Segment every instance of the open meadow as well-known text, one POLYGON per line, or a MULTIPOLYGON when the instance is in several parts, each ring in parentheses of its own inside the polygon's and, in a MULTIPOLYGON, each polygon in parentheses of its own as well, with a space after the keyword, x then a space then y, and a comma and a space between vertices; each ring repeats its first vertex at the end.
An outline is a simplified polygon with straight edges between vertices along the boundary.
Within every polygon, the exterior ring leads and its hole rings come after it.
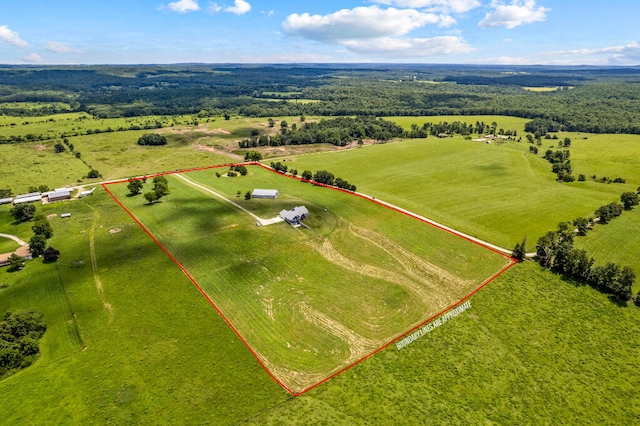
POLYGON ((556 182, 549 163, 539 156, 528 152, 528 144, 512 142, 501 145, 477 143, 458 137, 441 139, 431 137, 376 145, 341 152, 289 157, 286 164, 299 170, 329 169, 336 175, 357 185, 359 191, 406 208, 458 230, 510 249, 527 236, 527 248, 531 251, 539 237, 562 221, 570 221, 579 216, 589 217, 599 206, 618 200, 620 194, 634 185, 609 185, 589 181, 564 184, 556 182))
MULTIPOLYGON (((3 424, 368 424, 389 422, 417 424, 635 424, 640 416, 640 373, 635 362, 640 355, 640 308, 612 302, 607 295, 544 270, 530 261, 514 266, 469 299, 472 308, 399 351, 393 344, 333 379, 295 398, 278 385, 185 275, 106 192, 99 188, 92 197, 37 207, 39 213, 49 216, 55 234, 49 243, 62 252, 58 263, 43 264, 40 258, 28 261, 24 270, 12 274, 0 268, 0 313, 33 307, 43 312, 48 329, 40 343, 41 357, 33 366, 0 381, 0 418, 3 424)), ((209 295, 222 296, 220 307, 263 359, 305 370, 308 377, 324 377, 368 344, 387 341, 421 322, 439 303, 457 300, 501 266, 501 256, 362 199, 285 178, 252 166, 248 177, 215 178, 215 169, 183 174, 195 183, 212 188, 261 217, 274 217, 280 209, 303 203, 310 209, 309 230, 295 230, 282 223, 258 228, 250 216, 175 176, 169 176, 171 193, 155 206, 146 206, 140 197, 126 197, 126 184, 108 186, 192 274, 209 295), (420 298, 409 284, 447 283, 433 271, 448 271, 460 284, 439 300, 420 298), (244 200, 244 193, 256 187, 274 187, 282 192, 278 200, 244 200), (249 310, 228 309, 244 302, 249 310)), ((323 147, 271 147, 270 156, 280 151, 291 169, 329 170, 369 194, 509 248, 526 235, 530 252, 537 238, 563 220, 590 216, 599 205, 619 200, 620 193, 640 187, 640 177, 634 162, 638 149, 637 136, 560 133, 571 138, 573 172, 627 178, 627 185, 592 182, 557 183, 542 153, 555 141, 544 140, 540 155, 529 154, 527 142, 492 145, 474 143, 461 138, 410 140, 301 156, 291 155, 323 147)), ((267 129, 266 118, 218 119, 214 122, 160 129, 169 138, 168 146, 143 149, 134 143, 143 131, 102 133, 69 138, 89 163, 109 179, 233 161, 245 155, 236 145, 254 129, 267 129)), ((53 154, 53 141, 1 145, 0 188, 11 186, 15 193, 33 184, 72 185, 89 168, 70 154, 53 154)), ((638 207, 576 239, 576 246, 587 249, 600 264, 612 260, 638 269, 638 207)), ((0 207, 0 231, 30 240, 32 223, 13 224, 8 204, 0 207)), ((457 117, 405 117, 402 125, 461 120, 457 117)), ((521 119, 496 119, 499 128, 511 129, 521 119)), ((0 239, 0 248, 15 248, 11 240, 0 239)), ((467 122, 492 120, 473 116, 467 122)))
POLYGON ((187 269, 270 371, 293 392, 298 393, 357 361, 465 297, 510 263, 508 259, 485 248, 359 197, 287 178, 253 165, 245 177, 215 177, 222 169, 196 171, 168 177, 171 194, 159 204, 150 206, 141 196, 127 196, 126 184, 108 185, 118 199, 167 249, 187 269), (265 219, 276 217, 280 210, 305 205, 310 212, 304 228, 294 228, 284 222, 258 228, 248 214, 185 181, 182 177, 223 194, 251 212, 265 219), (278 188, 281 195, 274 200, 237 197, 256 187, 278 188))

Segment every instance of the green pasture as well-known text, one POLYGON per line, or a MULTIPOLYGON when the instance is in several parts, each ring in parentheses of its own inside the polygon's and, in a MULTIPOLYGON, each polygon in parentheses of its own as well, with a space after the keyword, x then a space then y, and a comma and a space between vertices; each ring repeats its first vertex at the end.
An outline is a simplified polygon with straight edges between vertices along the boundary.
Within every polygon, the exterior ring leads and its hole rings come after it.
POLYGON ((640 290, 640 238, 637 237, 637 230, 640 229, 640 210, 637 206, 634 210, 626 211, 619 217, 604 225, 596 224, 593 229, 589 231, 587 235, 583 237, 576 237, 575 242, 575 247, 587 250, 588 254, 596 259, 596 265, 600 265, 609 262, 617 263, 623 266, 628 266, 634 269, 638 279, 634 288, 634 293, 640 290))
MULTIPOLYGON (((640 184, 640 169, 638 165, 640 161, 640 135, 610 134, 560 133, 559 138, 569 137, 572 141, 570 150, 572 163, 575 170, 574 174, 585 174, 588 180, 593 174, 599 178, 606 177, 613 179, 620 177, 626 179, 627 183, 632 185, 634 191, 640 184)), ((619 188, 620 193, 625 192, 619 188)))
POLYGON ((483 122, 487 125, 491 125, 494 121, 498 124, 497 129, 511 130, 515 130, 520 134, 524 134, 524 125, 531 120, 515 117, 490 115, 468 116, 424 116, 420 117, 404 116, 399 116, 383 117, 387 120, 394 122, 409 131, 412 124, 416 124, 420 127, 425 123, 436 123, 446 122, 451 123, 456 121, 468 124, 475 124, 477 122, 483 122))
POLYGON ((360 198, 286 178, 257 167, 250 167, 251 176, 232 178, 216 178, 214 169, 183 174, 188 178, 221 192, 262 218, 276 217, 280 210, 304 204, 310 211, 310 218, 305 222, 311 229, 295 229, 284 223, 257 228, 254 219, 239 209, 193 187, 176 177, 170 176, 171 194, 158 205, 148 206, 142 196, 127 197, 126 185, 111 186, 121 201, 168 249, 190 272, 249 343, 265 360, 275 374, 292 389, 300 391, 369 353, 468 294, 508 263, 504 257, 438 229, 360 198), (354 358, 354 343, 319 319, 323 315, 370 343, 354 358), (244 200, 244 193, 256 187, 279 188, 281 195, 277 200, 244 200), (395 251, 406 250, 410 253, 400 260, 369 240, 353 235, 352 225, 365 229, 370 238, 378 238, 395 251), (339 258, 327 258, 318 247, 329 241, 339 258), (415 273, 428 276, 428 283, 420 283, 403 262, 412 262, 415 273), (458 280, 451 283, 437 274, 450 274, 458 280), (415 281, 421 294, 403 281, 415 281), (368 273, 361 271, 362 266, 380 272, 368 273), (388 279, 387 274, 393 274, 402 280, 388 279), (320 314, 309 314, 307 307, 320 314), (351 261, 357 267, 344 266, 351 261))
POLYGON ((248 423, 258 425, 331 424, 342 425, 399 424, 634 424, 640 415, 640 375, 636 363, 640 350, 637 336, 640 331, 640 310, 632 306, 620 307, 592 288, 568 282, 528 261, 512 268, 472 298, 470 309, 399 351, 393 346, 312 391, 261 414, 248 423))
MULTIPOLYGON (((288 395, 267 374, 221 318, 185 276, 159 248, 104 191, 98 190, 94 196, 75 201, 38 207, 43 214, 71 212, 71 218, 50 218, 55 233, 50 243, 62 252, 58 263, 46 265, 39 259, 28 261, 24 270, 11 274, 0 268, 1 283, 9 283, 7 287, 0 290, 0 315, 6 310, 33 308, 42 311, 49 328, 41 343, 42 356, 36 364, 0 382, 0 417, 5 425, 38 424, 108 424, 191 423, 236 424, 286 400, 288 395), (91 256, 92 236, 96 263, 95 276, 91 256)), ((0 210, 0 229, 14 230, 6 208, 0 210)))
POLYGON ((618 200, 620 195, 630 185, 605 185, 593 182, 578 182, 563 184, 556 182, 549 163, 540 156, 528 153, 528 144, 513 142, 501 145, 491 145, 471 142, 458 137, 443 139, 431 138, 376 145, 334 153, 325 153, 288 158, 287 164, 301 172, 306 169, 314 171, 325 169, 356 185, 360 191, 416 212, 453 228, 510 249, 526 235, 529 250, 533 249, 538 238, 562 221, 570 221, 577 217, 591 215, 599 206, 618 200))
POLYGON ((14 251, 19 248, 19 245, 14 241, 10 239, 2 237, 0 237, 0 254, 3 253, 9 253, 14 251))
POLYGON ((0 172, 0 187, 12 189, 14 194, 25 193, 30 186, 48 185, 51 189, 74 184, 89 172, 89 168, 67 151, 63 153, 54 153, 54 141, 46 141, 15 144, 0 144, 0 157, 3 163, 0 172))

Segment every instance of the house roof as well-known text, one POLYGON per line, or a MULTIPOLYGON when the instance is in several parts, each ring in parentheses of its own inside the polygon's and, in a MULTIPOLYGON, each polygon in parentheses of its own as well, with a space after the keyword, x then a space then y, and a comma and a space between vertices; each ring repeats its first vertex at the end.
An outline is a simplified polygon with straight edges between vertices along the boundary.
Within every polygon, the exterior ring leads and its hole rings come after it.
POLYGON ((3 198, 5 199, 0 199, 0 205, 3 204, 7 204, 12 202, 13 200, 13 198, 3 198))
POLYGON ((282 210, 279 214, 280 217, 288 221, 292 221, 303 216, 304 215, 308 216, 309 212, 305 206, 297 206, 290 210, 282 210))

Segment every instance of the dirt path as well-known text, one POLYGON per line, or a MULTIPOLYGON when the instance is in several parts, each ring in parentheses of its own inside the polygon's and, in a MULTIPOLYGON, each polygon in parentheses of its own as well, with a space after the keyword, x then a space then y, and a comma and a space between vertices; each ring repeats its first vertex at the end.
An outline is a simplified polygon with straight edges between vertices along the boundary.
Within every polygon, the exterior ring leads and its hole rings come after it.
POLYGON ((0 237, 1 237, 13 240, 14 241, 21 246, 26 246, 27 244, 27 243, 15 236, 8 234, 0 233, 0 237))
POLYGON ((226 197, 202 185, 196 183, 183 176, 182 174, 174 174, 173 176, 177 177, 183 180, 189 184, 205 191, 223 200, 246 213, 256 220, 260 225, 265 226, 276 223, 284 221, 280 218, 263 219, 226 197))
POLYGON ((106 299, 100 277, 98 273, 97 259, 95 251, 95 231, 96 225, 100 216, 99 212, 93 206, 89 205, 89 206, 94 212, 94 219, 90 231, 89 235, 90 239, 90 255, 95 285, 103 305, 109 314, 109 321, 111 321, 113 317, 113 310, 111 305, 106 299))

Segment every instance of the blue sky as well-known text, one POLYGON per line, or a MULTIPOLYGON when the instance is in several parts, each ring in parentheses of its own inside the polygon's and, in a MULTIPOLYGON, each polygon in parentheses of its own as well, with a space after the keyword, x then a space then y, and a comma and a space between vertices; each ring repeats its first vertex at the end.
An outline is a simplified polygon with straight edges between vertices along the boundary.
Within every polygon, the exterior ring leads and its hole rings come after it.
POLYGON ((640 12, 640 2, 633 0, 444 0, 320 0, 313 1, 263 0, 137 0, 84 1, 0 0, 0 64, 124 64, 200 62, 205 63, 372 62, 489 64, 640 65, 640 27, 636 22, 640 12))

